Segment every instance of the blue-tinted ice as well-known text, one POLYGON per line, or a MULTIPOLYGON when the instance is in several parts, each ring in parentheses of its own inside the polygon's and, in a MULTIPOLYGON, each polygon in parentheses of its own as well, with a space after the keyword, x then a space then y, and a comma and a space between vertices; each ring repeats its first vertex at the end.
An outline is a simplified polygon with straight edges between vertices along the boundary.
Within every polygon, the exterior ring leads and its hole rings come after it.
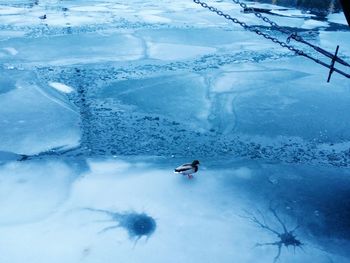
MULTIPOLYGON (((318 262, 350 262, 350 128, 348 113, 350 109, 349 80, 334 72, 331 83, 326 83, 328 70, 239 27, 187 0, 136 1, 0 0, 0 261, 15 263, 68 262, 226 262, 318 262), (199 158, 201 166, 192 181, 172 173, 176 166, 199 158)), ((332 52, 340 45, 340 57, 350 62, 349 26, 335 1, 312 2, 317 8, 295 5, 295 1, 248 1, 248 5, 265 10, 264 14, 285 28, 297 32, 310 42, 332 52)), ((240 7, 229 1, 210 1, 218 8, 283 40, 287 37, 271 31, 252 14, 242 12, 240 7)), ((310 49, 293 42, 298 48, 330 63, 310 49)))

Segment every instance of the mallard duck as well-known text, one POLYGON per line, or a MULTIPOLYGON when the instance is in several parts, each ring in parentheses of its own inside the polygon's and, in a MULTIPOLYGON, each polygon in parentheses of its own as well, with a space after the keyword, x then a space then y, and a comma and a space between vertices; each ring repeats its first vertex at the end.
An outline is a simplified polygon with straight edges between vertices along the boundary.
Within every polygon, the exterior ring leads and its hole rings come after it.
POLYGON ((175 173, 179 173, 185 175, 187 175, 190 180, 191 178, 192 180, 193 176, 192 174, 196 173, 198 170, 198 165, 200 164, 198 160, 195 160, 191 163, 186 163, 178 167, 174 170, 175 173))

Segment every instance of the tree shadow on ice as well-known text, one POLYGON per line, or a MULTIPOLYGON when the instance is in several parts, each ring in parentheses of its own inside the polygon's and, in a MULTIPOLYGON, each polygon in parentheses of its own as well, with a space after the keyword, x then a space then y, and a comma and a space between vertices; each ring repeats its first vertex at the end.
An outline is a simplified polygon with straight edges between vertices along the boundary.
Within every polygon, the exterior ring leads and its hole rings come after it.
POLYGON ((148 239, 154 233, 156 229, 156 223, 155 219, 145 213, 127 212, 122 212, 122 213, 105 210, 89 208, 84 209, 93 212, 97 212, 106 214, 110 219, 103 222, 114 222, 115 224, 106 227, 99 231, 99 235, 113 229, 122 228, 126 230, 130 239, 135 241, 135 243, 144 236, 148 239))
POLYGON ((295 248, 302 248, 303 244, 296 236, 295 232, 301 225, 296 225, 293 229, 289 229, 286 224, 281 218, 278 214, 277 209, 270 205, 269 209, 269 213, 271 213, 276 223, 279 224, 283 231, 277 231, 277 227, 273 227, 268 224, 266 217, 262 211, 258 210, 257 211, 258 216, 253 213, 246 211, 246 215, 241 217, 248 219, 256 225, 261 228, 277 236, 277 240, 270 242, 256 243, 255 247, 268 246, 273 246, 277 247, 277 253, 273 260, 274 263, 276 263, 280 258, 282 250, 282 247, 287 247, 285 248, 293 247, 295 253, 295 248))

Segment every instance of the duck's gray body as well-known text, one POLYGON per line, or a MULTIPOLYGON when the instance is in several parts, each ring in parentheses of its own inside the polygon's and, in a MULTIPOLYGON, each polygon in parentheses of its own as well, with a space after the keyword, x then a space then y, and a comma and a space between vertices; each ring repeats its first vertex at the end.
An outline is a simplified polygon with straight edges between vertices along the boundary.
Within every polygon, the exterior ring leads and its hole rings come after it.
POLYGON ((191 163, 186 163, 176 168, 174 172, 177 173, 178 173, 185 175, 189 175, 187 176, 192 177, 192 174, 196 173, 198 170, 199 161, 196 160, 191 163))

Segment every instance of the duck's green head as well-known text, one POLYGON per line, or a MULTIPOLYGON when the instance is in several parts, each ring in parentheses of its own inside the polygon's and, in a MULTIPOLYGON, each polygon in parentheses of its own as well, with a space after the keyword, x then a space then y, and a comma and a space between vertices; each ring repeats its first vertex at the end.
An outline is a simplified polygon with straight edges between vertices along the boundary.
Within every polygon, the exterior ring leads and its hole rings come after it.
POLYGON ((192 166, 195 166, 200 164, 201 163, 197 160, 195 160, 192 162, 192 166))

